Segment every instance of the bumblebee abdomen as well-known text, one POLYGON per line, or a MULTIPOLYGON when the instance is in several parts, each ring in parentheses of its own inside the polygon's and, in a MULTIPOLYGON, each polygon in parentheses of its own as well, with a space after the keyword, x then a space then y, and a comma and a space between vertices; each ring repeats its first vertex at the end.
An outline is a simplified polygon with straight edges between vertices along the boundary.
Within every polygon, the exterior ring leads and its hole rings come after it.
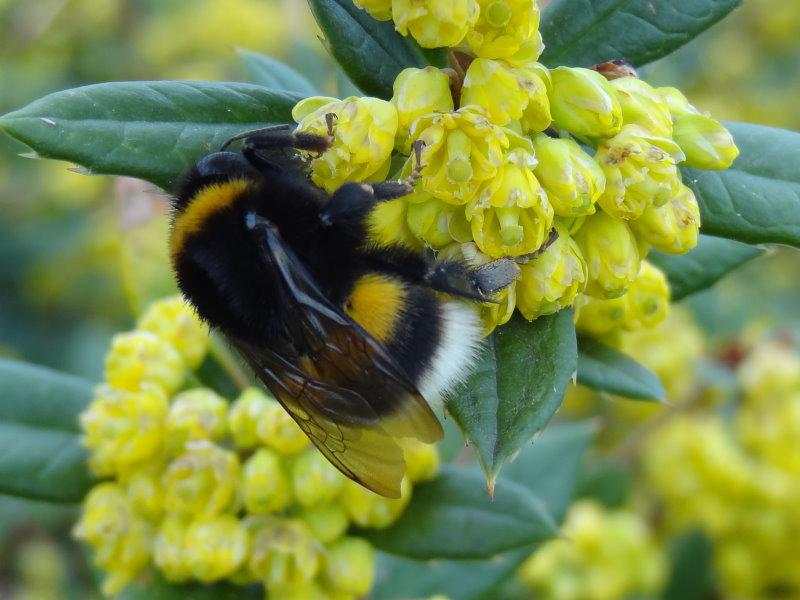
POLYGON ((423 395, 430 400, 437 398, 466 372, 472 364, 481 335, 480 322, 476 310, 462 302, 444 300, 429 288, 417 285, 399 277, 381 273, 369 273, 356 280, 344 305, 344 311, 390 352, 423 395))

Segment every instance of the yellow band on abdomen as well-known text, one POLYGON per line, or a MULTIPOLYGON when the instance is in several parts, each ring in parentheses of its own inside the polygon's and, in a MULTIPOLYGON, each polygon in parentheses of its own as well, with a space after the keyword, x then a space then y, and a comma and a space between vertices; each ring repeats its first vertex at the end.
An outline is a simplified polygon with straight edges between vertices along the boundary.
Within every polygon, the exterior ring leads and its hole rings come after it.
POLYGON ((345 312, 379 342, 386 343, 392 338, 405 307, 407 293, 401 282, 389 276, 376 274, 369 274, 363 276, 356 281, 345 305, 345 312))

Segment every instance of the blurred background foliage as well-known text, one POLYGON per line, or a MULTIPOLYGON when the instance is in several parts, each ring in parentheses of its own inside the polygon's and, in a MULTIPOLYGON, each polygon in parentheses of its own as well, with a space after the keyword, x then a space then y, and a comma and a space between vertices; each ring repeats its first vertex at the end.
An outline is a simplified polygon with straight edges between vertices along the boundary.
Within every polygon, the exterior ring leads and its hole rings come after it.
MULTIPOLYGON (((731 409, 739 395, 733 369, 765 335, 791 345, 800 331, 800 263, 796 251, 774 248, 712 289, 684 301, 665 327, 624 339, 624 348, 663 377, 673 408, 603 397, 577 387, 571 392, 559 419, 600 415, 601 431, 583 480, 583 495, 596 504, 577 504, 566 527, 588 550, 549 549, 502 593, 509 597, 528 597, 534 588, 544 597, 608 600, 659 596, 652 589, 666 586, 668 537, 641 500, 665 482, 651 476, 631 489, 632 465, 648 446, 654 430, 678 410, 698 417, 731 409), (614 549, 599 552, 598 536, 611 537, 618 529, 620 548, 641 557, 658 537, 661 558, 648 559, 649 579, 626 584, 615 570, 631 570, 614 549), (568 581, 555 581, 552 572, 579 574, 568 581)), ((64 164, 19 158, 25 147, 6 137, 0 137, 0 353, 99 380, 108 339, 116 331, 127 329, 146 302, 173 289, 166 260, 165 195, 136 181, 80 175, 64 164)), ((0 114, 13 110, 49 92, 100 81, 136 79, 249 80, 246 67, 236 54, 239 47, 285 60, 312 79, 324 94, 347 95, 350 89, 326 54, 305 3, 297 0, 36 0, 0 0, 0 114)), ((680 86, 695 105, 720 117, 800 130, 800 35, 800 2, 788 0, 745 0, 743 8, 671 57, 647 68, 643 74, 654 84, 680 86)), ((91 577, 79 547, 68 539, 75 508, 31 504, 0 497, 0 598, 86 598, 91 577)), ((763 598, 798 598, 800 591, 775 588, 763 598)), ((724 559, 741 571, 748 566, 741 554, 724 559)), ((663 597, 690 598, 669 589, 663 597)))

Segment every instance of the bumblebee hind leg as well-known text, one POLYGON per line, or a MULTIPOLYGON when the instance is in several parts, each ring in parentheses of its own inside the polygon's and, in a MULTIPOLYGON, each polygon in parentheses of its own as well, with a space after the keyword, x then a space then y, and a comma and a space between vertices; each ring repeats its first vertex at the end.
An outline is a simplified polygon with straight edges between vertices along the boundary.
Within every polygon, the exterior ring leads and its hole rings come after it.
POLYGON ((289 125, 277 125, 269 127, 243 132, 232 137, 223 144, 221 150, 224 150, 236 141, 243 140, 241 151, 242 155, 255 167, 259 169, 274 167, 279 162, 285 162, 288 158, 285 151, 292 149, 321 153, 327 150, 331 143, 331 136, 323 136, 297 131, 289 125))

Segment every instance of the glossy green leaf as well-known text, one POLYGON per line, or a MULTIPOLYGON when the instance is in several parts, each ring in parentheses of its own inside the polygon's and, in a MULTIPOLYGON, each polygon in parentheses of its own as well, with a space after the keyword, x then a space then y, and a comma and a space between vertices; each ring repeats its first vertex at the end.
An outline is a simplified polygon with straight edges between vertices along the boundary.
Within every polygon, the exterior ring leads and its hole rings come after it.
POLYGON ((704 171, 684 168, 684 181, 693 188, 700 205, 703 233, 733 239, 752 244, 767 243, 780 243, 800 247, 800 142, 800 133, 757 125, 738 123, 726 123, 737 142, 741 154, 731 169, 724 171, 704 171))
POLYGON ((723 18, 740 4, 740 0, 552 0, 544 11, 540 28, 546 47, 541 59, 548 66, 588 66, 621 58, 637 67, 672 53, 723 18))
POLYGON ((79 502, 93 482, 87 467, 87 454, 80 444, 78 415, 91 399, 93 385, 81 379, 23 363, 0 360, 0 494, 59 502, 79 502))
POLYGON ((578 486, 576 493, 576 498, 589 498, 601 503, 607 508, 612 509, 622 508, 628 500, 633 484, 633 475, 629 466, 621 460, 613 457, 602 457, 587 462, 580 474, 578 486))
POLYGON ((528 447, 504 468, 501 479, 510 479, 526 487, 544 502, 550 513, 559 521, 563 518, 574 496, 586 453, 597 430, 597 424, 591 421, 580 421, 570 423, 551 425, 528 447))
POLYGON ((253 82, 259 85, 275 90, 283 90, 300 94, 304 96, 320 95, 317 87, 303 75, 288 65, 277 59, 255 52, 239 49, 239 54, 243 61, 253 82))
POLYGON ((622 352, 607 346, 588 336, 580 336, 579 343, 577 382, 593 389, 633 399, 664 402, 665 398, 665 391, 657 375, 622 352))
POLYGON ((371 596, 372 600, 406 600, 412 598, 425 598, 438 594, 444 594, 449 598, 463 600, 488 600, 492 598, 491 593, 499 584, 512 576, 522 562, 535 550, 535 546, 502 554, 483 561, 451 560, 440 560, 423 562, 378 552, 375 586, 371 596))
POLYGON ((661 600, 703 600, 715 597, 713 579, 713 545, 706 535, 700 530, 691 530, 674 541, 671 550, 671 559, 672 570, 661 600))
POLYGON ((386 530, 360 530, 358 534, 366 537, 379 549, 388 553, 421 560, 436 559, 482 559, 549 539, 557 533, 556 523, 541 501, 524 487, 511 481, 501 480, 497 482, 494 499, 487 495, 480 472, 476 469, 447 465, 435 480, 415 487, 411 501, 399 520, 386 530))
POLYGON ((307 0, 316 20, 324 34, 326 46, 356 86, 369 95, 387 99, 391 97, 393 82, 399 72, 408 67, 424 67, 432 64, 443 66, 446 61, 443 50, 422 50, 411 37, 404 37, 395 30, 391 21, 376 21, 365 11, 356 7, 351 0, 307 0))
POLYGON ((264 597, 262 586, 255 586, 248 588, 227 583, 220 583, 209 585, 193 584, 179 584, 166 582, 158 573, 150 572, 115 596, 115 600, 259 600, 264 597))
POLYGON ((674 255, 653 251, 648 256, 648 260, 665 272, 669 281, 673 302, 710 287, 730 272, 763 253, 763 250, 740 242, 705 235, 701 235, 695 248, 683 255, 674 255))
POLYGON ((576 342, 572 311, 564 311, 529 322, 518 315, 487 339, 474 372, 468 379, 446 402, 446 408, 463 431, 466 439, 474 447, 491 487, 502 466, 531 440, 535 434, 544 428, 561 403, 566 386, 576 369, 576 342))
POLYGON ((168 81, 153 82, 120 82, 97 84, 54 93, 35 101, 23 108, 0 117, 0 129, 31 147, 40 156, 73 162, 96 174, 127 175, 145 179, 171 192, 182 173, 200 157, 218 149, 225 140, 240 132, 274 124, 292 122, 291 109, 301 96, 293 93, 270 90, 253 84, 168 81))

